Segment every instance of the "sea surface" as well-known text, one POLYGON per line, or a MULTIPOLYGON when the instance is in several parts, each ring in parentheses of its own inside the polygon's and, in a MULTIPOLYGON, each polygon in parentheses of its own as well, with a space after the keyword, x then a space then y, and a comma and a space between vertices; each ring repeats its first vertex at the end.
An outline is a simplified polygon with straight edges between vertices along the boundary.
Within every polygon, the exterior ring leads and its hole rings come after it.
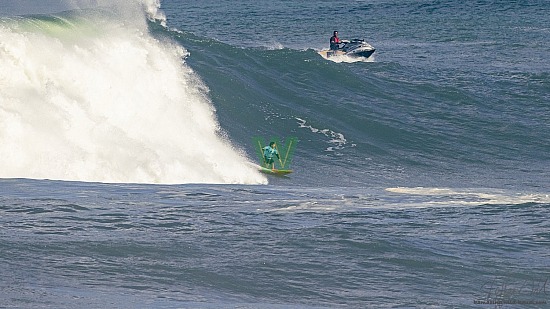
POLYGON ((548 1, 307 0, 285 1, 142 0, 0 1, 0 284, 0 308, 549 308, 550 302, 550 5, 548 1), (363 38, 377 49, 369 59, 342 57, 326 60, 316 52, 325 48, 334 29, 344 39, 363 38), (258 172, 258 147, 276 139, 281 155, 275 166, 294 170, 288 177, 278 177, 258 172))

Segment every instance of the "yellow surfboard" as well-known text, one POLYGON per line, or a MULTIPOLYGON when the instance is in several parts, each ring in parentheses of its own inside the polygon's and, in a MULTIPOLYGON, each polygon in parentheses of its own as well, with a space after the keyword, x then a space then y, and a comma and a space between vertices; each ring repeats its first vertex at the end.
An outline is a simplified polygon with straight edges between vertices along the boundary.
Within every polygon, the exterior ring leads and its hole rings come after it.
POLYGON ((271 169, 262 167, 259 168, 260 172, 268 174, 280 176, 284 176, 289 174, 293 172, 292 170, 271 169))

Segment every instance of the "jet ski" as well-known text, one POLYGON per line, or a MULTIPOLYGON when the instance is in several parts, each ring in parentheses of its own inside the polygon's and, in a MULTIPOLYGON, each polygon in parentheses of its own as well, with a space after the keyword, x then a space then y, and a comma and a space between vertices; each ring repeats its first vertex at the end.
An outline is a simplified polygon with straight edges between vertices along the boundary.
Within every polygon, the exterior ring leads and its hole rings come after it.
POLYGON ((319 51, 320 55, 327 59, 331 57, 338 56, 360 57, 367 58, 371 56, 375 52, 375 48, 364 40, 362 39, 353 39, 351 40, 342 40, 342 46, 337 50, 323 50, 319 51))

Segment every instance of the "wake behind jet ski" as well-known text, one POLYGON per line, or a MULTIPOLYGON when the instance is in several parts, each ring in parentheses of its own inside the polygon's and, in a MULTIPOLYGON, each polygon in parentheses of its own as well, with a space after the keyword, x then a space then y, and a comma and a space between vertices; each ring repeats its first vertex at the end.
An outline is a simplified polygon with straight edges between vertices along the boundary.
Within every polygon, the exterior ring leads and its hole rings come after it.
POLYGON ((330 40, 330 50, 323 50, 319 51, 320 55, 327 59, 331 57, 340 56, 359 57, 368 58, 375 52, 375 48, 368 43, 362 39, 352 39, 351 41, 345 40, 340 40, 338 36, 338 32, 334 30, 334 34, 330 40))

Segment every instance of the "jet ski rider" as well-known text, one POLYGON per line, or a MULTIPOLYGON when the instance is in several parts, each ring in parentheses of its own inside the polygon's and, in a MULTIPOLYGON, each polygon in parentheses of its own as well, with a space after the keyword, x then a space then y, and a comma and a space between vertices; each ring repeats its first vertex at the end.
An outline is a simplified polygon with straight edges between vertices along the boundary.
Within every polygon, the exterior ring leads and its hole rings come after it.
POLYGON ((339 37, 338 36, 338 31, 334 31, 333 34, 333 35, 330 39, 330 50, 336 50, 340 49, 340 44, 342 43, 339 37))

